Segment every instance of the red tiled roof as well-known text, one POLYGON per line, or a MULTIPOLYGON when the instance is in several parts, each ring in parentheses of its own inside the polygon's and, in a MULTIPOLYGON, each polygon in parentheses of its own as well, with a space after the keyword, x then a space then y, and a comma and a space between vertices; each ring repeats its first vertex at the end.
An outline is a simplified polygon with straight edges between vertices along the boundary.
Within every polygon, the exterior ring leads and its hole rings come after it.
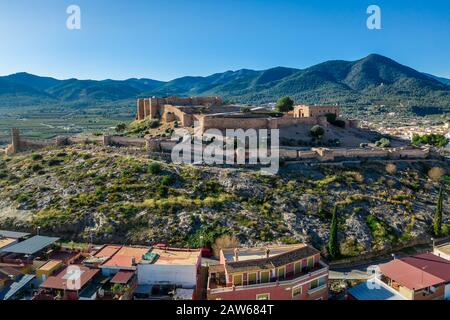
POLYGON ((134 272, 130 271, 120 271, 115 274, 115 275, 111 280, 110 282, 112 283, 123 284, 127 284, 134 274, 134 272))
POLYGON ((72 265, 60 272, 58 275, 50 277, 39 286, 42 288, 50 289, 67 290, 79 290, 85 286, 89 282, 90 282, 95 275, 101 271, 97 269, 91 269, 87 267, 80 265, 72 265), (70 271, 75 268, 79 268, 79 273, 74 273, 71 277, 70 271))
POLYGON ((379 266, 382 273, 386 276, 403 286, 411 290, 418 290, 445 282, 446 281, 426 271, 411 265, 399 259, 396 259, 384 264, 382 264, 379 266))
POLYGON ((129 247, 122 247, 118 252, 107 261, 100 267, 121 268, 130 268, 134 267, 134 264, 138 264, 142 259, 142 256, 149 251, 149 248, 129 247))
POLYGON ((116 246, 108 245, 99 250, 94 256, 97 257, 108 257, 108 258, 112 256, 118 251, 120 250, 121 246, 116 246))
POLYGON ((435 255, 430 253, 429 253, 419 255, 400 259, 410 265, 425 271, 437 277, 442 279, 446 282, 450 281, 450 261, 444 259, 435 255))
POLYGON ((4 274, 5 275, 9 278, 10 275, 14 277, 14 278, 19 276, 23 274, 22 272, 18 270, 13 267, 6 266, 4 267, 0 267, 0 275, 4 274))

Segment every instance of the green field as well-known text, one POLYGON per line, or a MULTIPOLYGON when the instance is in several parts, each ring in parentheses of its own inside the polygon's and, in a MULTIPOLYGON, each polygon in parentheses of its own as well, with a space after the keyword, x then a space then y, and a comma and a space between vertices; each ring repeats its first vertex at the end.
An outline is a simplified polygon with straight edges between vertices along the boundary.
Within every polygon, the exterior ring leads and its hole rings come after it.
POLYGON ((10 142, 10 129, 15 127, 20 129, 23 136, 30 138, 43 139, 48 139, 60 135, 72 135, 84 132, 102 132, 114 129, 118 123, 132 121, 134 117, 134 108, 126 106, 122 107, 102 107, 94 106, 94 107, 78 109, 72 108, 50 107, 26 107, 12 108, 4 107, 0 108, 0 146, 10 142))

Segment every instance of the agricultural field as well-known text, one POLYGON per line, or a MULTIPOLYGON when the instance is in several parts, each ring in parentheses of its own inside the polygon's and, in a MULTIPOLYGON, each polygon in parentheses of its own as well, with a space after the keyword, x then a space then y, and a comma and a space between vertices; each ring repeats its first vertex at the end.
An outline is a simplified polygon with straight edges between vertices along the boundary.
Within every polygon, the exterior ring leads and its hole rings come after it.
POLYGON ((128 107, 106 107, 96 106, 85 108, 78 108, 49 106, 45 108, 41 107, 21 107, 17 108, 7 107, 0 107, 0 146, 4 145, 10 142, 10 129, 14 127, 19 128, 23 136, 36 139, 47 139, 55 137, 59 135, 72 135, 84 132, 92 133, 110 131, 114 130, 118 123, 132 121, 134 114, 134 108, 128 107))

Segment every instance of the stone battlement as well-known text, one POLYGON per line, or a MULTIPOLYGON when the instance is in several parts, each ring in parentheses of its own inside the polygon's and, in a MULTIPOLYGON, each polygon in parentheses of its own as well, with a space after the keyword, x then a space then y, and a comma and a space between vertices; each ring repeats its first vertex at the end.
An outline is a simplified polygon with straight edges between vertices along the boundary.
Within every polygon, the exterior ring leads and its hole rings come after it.
POLYGON ((155 97, 151 98, 137 99, 137 111, 136 120, 143 120, 147 118, 154 119, 158 119, 162 117, 164 112, 165 112, 165 108, 171 107, 184 106, 203 106, 207 107, 212 106, 218 106, 223 105, 223 100, 219 97, 192 97, 186 98, 174 97, 160 98, 155 97))

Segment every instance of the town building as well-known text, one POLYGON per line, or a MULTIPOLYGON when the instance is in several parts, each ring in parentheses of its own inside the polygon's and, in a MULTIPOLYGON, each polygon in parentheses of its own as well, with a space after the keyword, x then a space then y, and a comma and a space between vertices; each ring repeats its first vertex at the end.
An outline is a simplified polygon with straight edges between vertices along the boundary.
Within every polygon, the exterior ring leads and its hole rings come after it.
POLYGON ((438 246, 435 246, 433 252, 434 254, 449 261, 450 261, 450 243, 446 243, 438 246))
POLYGON ((18 240, 16 241, 21 241, 29 237, 30 235, 29 233, 19 232, 4 230, 0 230, 0 238, 10 238, 18 240))
POLYGON ((145 254, 149 252, 149 248, 145 247, 134 247, 122 246, 116 252, 117 246, 107 246, 100 250, 100 255, 107 255, 111 254, 111 256, 103 263, 98 267, 101 269, 104 276, 111 276, 122 270, 137 271, 137 266, 141 261, 145 254))
POLYGON ((53 275, 59 270, 63 267, 63 265, 62 261, 58 260, 49 260, 41 266, 42 267, 37 268, 35 272, 37 281, 43 282, 51 276, 53 275))
POLYGON ((450 261, 449 261, 430 253, 413 256, 400 259, 395 259, 387 263, 379 265, 382 275, 381 279, 388 285, 408 300, 435 300, 450 299, 450 261))
POLYGON ((328 267, 321 259, 319 250, 305 244, 284 246, 272 246, 264 248, 236 248, 222 249, 220 253, 220 264, 210 266, 207 290, 207 299, 212 300, 323 300, 328 299, 328 267))
POLYGON ((168 248, 153 248, 144 258, 139 264, 137 272, 138 276, 139 291, 143 292, 146 289, 149 294, 157 287, 164 287, 170 290, 175 290, 179 288, 190 290, 192 298, 196 289, 199 285, 199 281, 201 262, 201 251, 197 250, 168 248))
POLYGON ((25 292, 32 287, 32 282, 35 277, 35 275, 31 274, 25 274, 20 276, 19 277, 15 282, 14 282, 8 286, 7 286, 1 291, 0 292, 0 300, 17 300, 21 299, 24 294, 25 296, 25 292))
POLYGON ((18 243, 18 241, 17 239, 9 238, 0 238, 0 250, 5 249, 10 246, 14 245, 14 244, 18 243))
POLYGON ((55 243, 60 238, 40 236, 34 236, 23 241, 15 243, 4 248, 0 249, 0 265, 4 264, 15 267, 23 273, 31 273, 35 268, 35 261, 45 261, 51 253, 55 243))
POLYGON ((97 291, 91 292, 89 286, 88 286, 94 278, 99 274, 100 270, 98 269, 93 269, 80 265, 71 265, 66 268, 54 276, 51 276, 39 286, 40 291, 34 300, 46 300, 50 299, 71 300, 79 300, 83 295, 86 296, 83 292, 85 290, 90 291, 88 296, 90 300, 94 300, 97 295, 97 291))

